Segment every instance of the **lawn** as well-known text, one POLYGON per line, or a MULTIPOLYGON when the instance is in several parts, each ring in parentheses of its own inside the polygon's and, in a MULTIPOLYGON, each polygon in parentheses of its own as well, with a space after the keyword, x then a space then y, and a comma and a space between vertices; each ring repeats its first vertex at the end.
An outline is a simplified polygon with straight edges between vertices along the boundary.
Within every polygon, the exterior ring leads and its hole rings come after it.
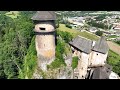
POLYGON ((7 12, 5 15, 14 19, 15 17, 16 19, 19 15, 19 11, 9 11, 11 12, 7 12))
POLYGON ((115 35, 111 35, 111 36, 108 37, 110 38, 115 38, 119 37, 115 35))
POLYGON ((116 53, 111 50, 109 50, 108 55, 108 56, 107 60, 108 64, 113 65, 117 64, 120 60, 120 55, 116 53))
POLYGON ((62 31, 66 31, 72 34, 74 38, 75 37, 79 35, 92 40, 98 40, 98 37, 95 35, 89 33, 85 31, 81 32, 77 30, 68 28, 64 25, 66 24, 60 24, 58 30, 62 31))

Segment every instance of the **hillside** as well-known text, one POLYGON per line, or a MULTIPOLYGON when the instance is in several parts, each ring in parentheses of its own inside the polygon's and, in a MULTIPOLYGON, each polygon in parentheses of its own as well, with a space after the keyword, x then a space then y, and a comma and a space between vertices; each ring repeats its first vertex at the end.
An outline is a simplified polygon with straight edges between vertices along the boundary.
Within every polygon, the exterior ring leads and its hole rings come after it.
POLYGON ((77 30, 72 29, 65 27, 65 25, 64 24, 60 24, 58 30, 66 32, 64 31, 66 31, 73 35, 73 37, 77 37, 75 36, 79 35, 92 40, 98 40, 98 37, 96 35, 92 34, 89 33, 85 31, 81 32, 77 30))
MULTIPOLYGON (((34 33, 33 32, 33 27, 34 27, 32 22, 28 16, 30 15, 28 12, 27 16, 23 13, 19 12, 20 17, 15 19, 12 18, 14 17, 10 17, 1 12, 0 19, 0 78, 1 78, 7 79, 18 78, 19 74, 24 67, 24 59, 26 56, 27 55, 29 56, 28 50, 30 45, 31 45, 31 41, 33 37, 34 33)), ((8 12, 6 13, 11 13, 9 12, 8 12)), ((16 13, 18 13, 17 11, 16 13)), ((31 59, 33 59, 32 57, 31 59)))

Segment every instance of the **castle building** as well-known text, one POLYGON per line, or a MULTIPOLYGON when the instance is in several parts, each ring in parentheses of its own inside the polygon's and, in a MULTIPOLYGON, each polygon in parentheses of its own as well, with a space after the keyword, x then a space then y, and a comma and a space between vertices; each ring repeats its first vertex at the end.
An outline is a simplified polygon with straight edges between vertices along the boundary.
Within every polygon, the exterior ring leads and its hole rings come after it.
POLYGON ((73 53, 73 57, 76 56, 78 56, 79 60, 78 61, 78 66, 77 68, 79 72, 78 78, 81 79, 85 79, 88 71, 88 68, 96 67, 100 66, 104 66, 106 62, 106 60, 108 53, 109 48, 106 41, 104 36, 103 36, 96 42, 80 36, 78 36, 71 41, 69 43, 71 47, 73 53))
POLYGON ((35 25, 34 31, 36 36, 35 41, 37 53, 38 61, 38 67, 40 68, 44 71, 48 70, 47 69, 47 65, 49 65, 55 58, 55 24, 56 16, 55 12, 51 11, 37 11, 35 15, 31 18, 33 21, 35 25))

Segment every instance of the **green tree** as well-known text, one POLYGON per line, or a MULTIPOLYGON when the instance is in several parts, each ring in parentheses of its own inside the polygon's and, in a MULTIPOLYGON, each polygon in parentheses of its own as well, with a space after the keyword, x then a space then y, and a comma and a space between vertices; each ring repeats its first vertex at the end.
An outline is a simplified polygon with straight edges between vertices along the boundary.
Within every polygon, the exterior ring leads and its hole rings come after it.
POLYGON ((96 31, 95 34, 99 36, 102 36, 103 34, 103 32, 101 31, 96 31))
POLYGON ((119 40, 117 41, 115 42, 120 45, 120 40, 119 40))
POLYGON ((25 60, 23 60, 27 53, 27 51, 31 42, 31 40, 33 36, 33 32, 32 27, 33 29, 33 24, 31 20, 29 19, 31 18, 29 18, 23 14, 21 14, 21 16, 15 19, 10 18, 3 14, 1 14, 0 17, 1 21, 0 19, 0 38, 1 36, 0 43, 0 67, 1 65, 0 72, 0 78, 18 78, 19 73, 18 73, 21 69, 23 66, 23 61, 25 60))

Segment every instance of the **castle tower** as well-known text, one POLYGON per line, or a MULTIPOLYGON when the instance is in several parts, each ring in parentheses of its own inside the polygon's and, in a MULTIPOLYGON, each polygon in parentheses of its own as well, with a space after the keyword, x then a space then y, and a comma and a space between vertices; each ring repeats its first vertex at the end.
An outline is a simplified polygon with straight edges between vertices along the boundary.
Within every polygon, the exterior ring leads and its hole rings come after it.
POLYGON ((95 44, 92 50, 91 55, 91 59, 89 60, 90 62, 89 61, 90 67, 104 66, 106 62, 107 57, 109 49, 109 47, 106 40, 105 36, 101 36, 101 37, 95 44))
POLYGON ((44 71, 48 70, 47 69, 47 65, 49 65, 55 58, 55 23, 56 17, 55 12, 51 11, 37 11, 35 15, 31 18, 34 22, 35 26, 35 29, 34 29, 36 36, 35 40, 37 53, 38 61, 38 67, 42 69, 44 71))

